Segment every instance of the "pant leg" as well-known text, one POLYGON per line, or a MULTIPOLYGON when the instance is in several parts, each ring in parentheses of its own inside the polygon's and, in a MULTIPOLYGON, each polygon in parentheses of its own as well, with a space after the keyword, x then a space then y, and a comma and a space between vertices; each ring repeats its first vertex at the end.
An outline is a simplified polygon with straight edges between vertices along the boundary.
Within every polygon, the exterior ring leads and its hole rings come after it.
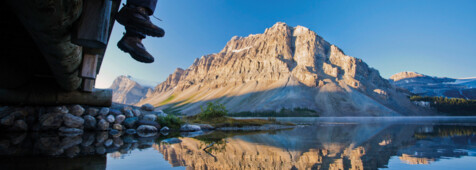
POLYGON ((137 6, 148 8, 152 13, 151 16, 154 12, 156 7, 157 1, 158 0, 127 0, 127 4, 131 4, 137 6))

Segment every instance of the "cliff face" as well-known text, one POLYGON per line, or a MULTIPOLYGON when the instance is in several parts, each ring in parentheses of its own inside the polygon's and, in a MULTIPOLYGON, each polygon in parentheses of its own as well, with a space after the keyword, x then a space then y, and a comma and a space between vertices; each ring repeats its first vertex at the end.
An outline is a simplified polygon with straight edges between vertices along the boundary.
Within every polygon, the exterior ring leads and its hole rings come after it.
POLYGON ((436 77, 430 76, 413 72, 402 72, 394 75, 390 77, 390 82, 394 85, 398 87, 403 88, 417 95, 428 96, 437 96, 459 98, 472 99, 476 99, 476 78, 458 78, 436 77))
POLYGON ((122 75, 123 76, 120 76, 115 79, 110 87, 113 91, 113 97, 112 101, 116 103, 125 104, 135 104, 141 100, 141 99, 145 98, 148 93, 152 93, 152 88, 148 86, 144 85, 144 86, 140 84, 131 77, 122 75))
POLYGON ((191 66, 184 70, 178 69, 164 82, 158 85, 148 97, 138 104, 151 103, 164 108, 174 108, 185 114, 194 114, 200 111, 200 106, 211 101, 218 101, 226 105, 231 112, 255 111, 278 111, 286 109, 304 108, 314 110, 323 116, 336 116, 351 115, 369 116, 413 114, 415 110, 414 106, 402 95, 396 92, 389 82, 381 77, 378 71, 370 67, 360 59, 345 55, 343 51, 328 42, 309 29, 301 26, 291 27, 283 23, 276 23, 273 27, 266 29, 263 34, 250 35, 246 37, 233 37, 219 53, 207 55, 195 60, 191 66))

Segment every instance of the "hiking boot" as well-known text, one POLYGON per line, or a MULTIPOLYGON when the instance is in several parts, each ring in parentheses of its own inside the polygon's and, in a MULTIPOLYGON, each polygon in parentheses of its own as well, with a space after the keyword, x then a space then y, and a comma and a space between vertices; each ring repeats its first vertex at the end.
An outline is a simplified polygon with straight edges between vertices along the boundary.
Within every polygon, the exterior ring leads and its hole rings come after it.
POLYGON ((117 46, 123 51, 130 54, 132 58, 140 62, 146 63, 150 63, 154 62, 154 59, 152 55, 147 52, 145 48, 141 42, 144 37, 141 37, 133 34, 129 34, 126 32, 122 39, 118 42, 117 46))
POLYGON ((153 24, 150 20, 149 14, 150 12, 146 8, 142 7, 134 6, 129 4, 127 5, 126 5, 118 12, 116 16, 116 20, 121 24, 130 29, 150 36, 157 37, 163 37, 165 33, 163 29, 153 24))

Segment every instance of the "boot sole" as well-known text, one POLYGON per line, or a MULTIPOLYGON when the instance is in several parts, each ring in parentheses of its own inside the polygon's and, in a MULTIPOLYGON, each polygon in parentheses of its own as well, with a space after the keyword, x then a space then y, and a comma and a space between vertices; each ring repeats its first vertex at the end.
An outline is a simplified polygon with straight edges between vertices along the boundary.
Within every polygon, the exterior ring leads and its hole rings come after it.
POLYGON ((165 31, 164 33, 158 33, 152 29, 148 29, 148 27, 146 26, 142 26, 140 25, 144 25, 139 22, 131 22, 130 20, 126 19, 119 19, 121 18, 125 18, 127 17, 122 17, 116 16, 116 19, 120 24, 125 26, 137 32, 139 32, 145 34, 149 36, 156 37, 162 37, 165 35, 165 31))
POLYGON ((132 56, 131 57, 140 62, 147 63, 153 63, 154 61, 154 59, 150 60, 144 60, 143 57, 138 57, 141 56, 133 52, 133 48, 122 43, 118 43, 117 45, 120 50, 124 52, 128 53, 132 56))

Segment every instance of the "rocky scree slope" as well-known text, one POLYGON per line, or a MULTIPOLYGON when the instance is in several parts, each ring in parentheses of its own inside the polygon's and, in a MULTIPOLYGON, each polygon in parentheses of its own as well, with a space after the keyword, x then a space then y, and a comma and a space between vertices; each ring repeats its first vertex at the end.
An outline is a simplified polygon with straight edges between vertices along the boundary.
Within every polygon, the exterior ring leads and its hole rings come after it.
POLYGON ((191 66, 185 70, 179 68, 162 83, 155 87, 154 91, 138 104, 151 103, 163 109, 168 108, 189 115, 198 113, 201 106, 210 101, 217 101, 224 104, 232 112, 245 112, 278 111, 285 109, 305 108, 316 111, 320 116, 371 116, 404 115, 417 114, 417 108, 403 95, 397 92, 393 86, 385 79, 380 76, 378 71, 370 67, 360 59, 345 55, 342 50, 326 41, 314 32, 302 26, 290 27, 284 23, 278 22, 262 34, 250 35, 246 37, 233 37, 219 53, 207 55, 195 60, 191 66))

